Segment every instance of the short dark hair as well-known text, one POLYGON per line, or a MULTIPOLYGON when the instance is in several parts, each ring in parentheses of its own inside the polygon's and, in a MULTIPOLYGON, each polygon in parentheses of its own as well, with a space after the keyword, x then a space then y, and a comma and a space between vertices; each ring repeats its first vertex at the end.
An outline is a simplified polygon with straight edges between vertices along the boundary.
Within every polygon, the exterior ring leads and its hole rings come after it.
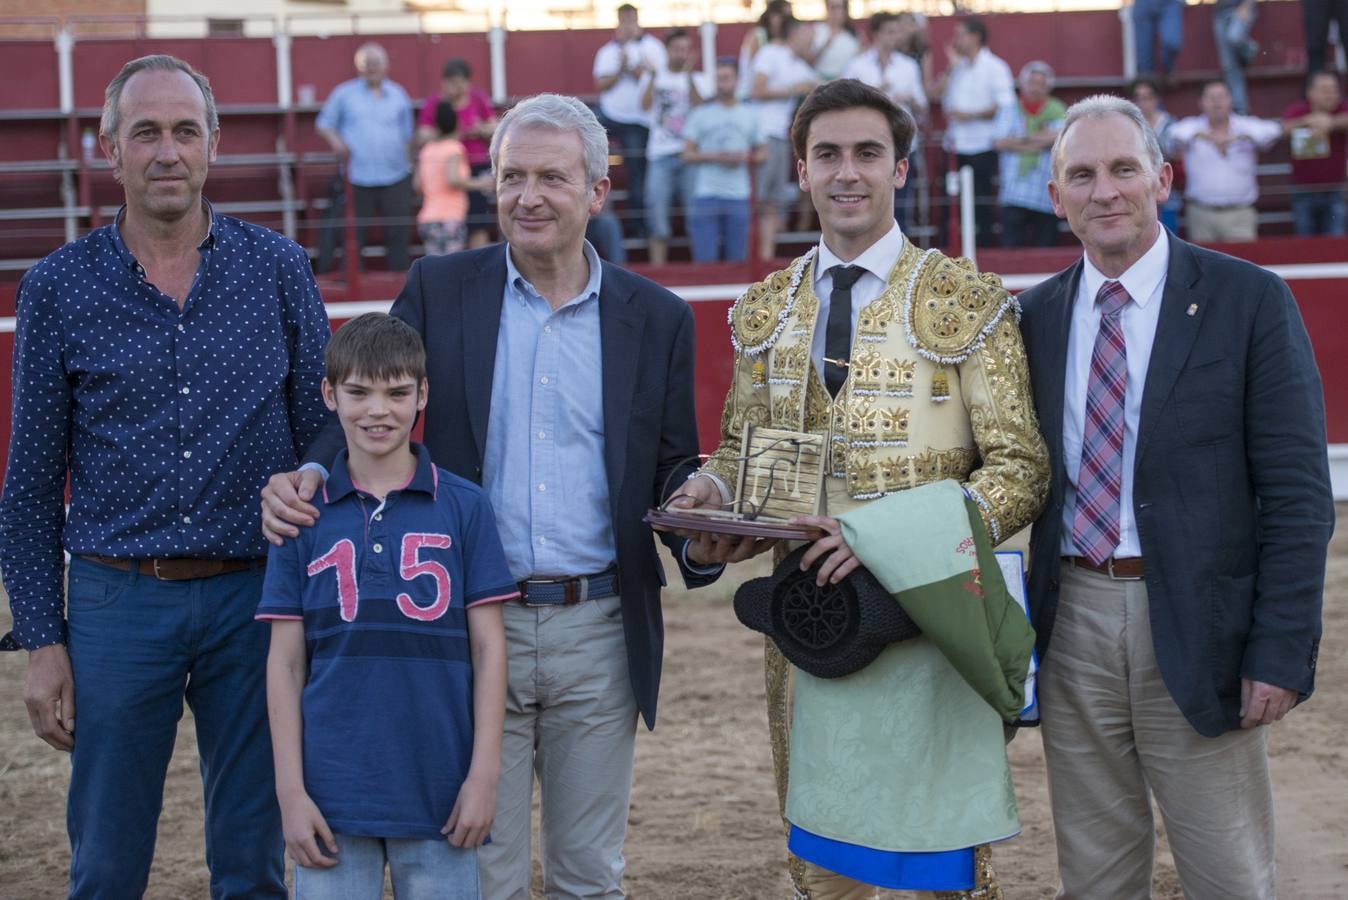
POLYGON ((453 135, 458 130, 458 115, 452 102, 447 100, 442 100, 437 103, 435 114, 435 125, 440 134, 447 136, 453 135))
POLYGON ((797 28, 806 24, 792 15, 783 18, 780 23, 780 32, 776 37, 782 40, 788 39, 797 28))
POLYGON ((1161 95, 1161 89, 1158 81, 1153 77, 1144 75, 1136 78, 1128 85, 1128 93, 1130 97, 1135 94, 1139 87, 1144 87, 1149 88, 1159 99, 1161 95))
POLYGON ((616 13, 620 16, 626 13, 637 14, 638 10, 632 3, 624 3, 616 8, 616 13))
POLYGON ((669 30, 666 34, 663 42, 667 46, 675 40, 681 38, 690 38, 690 33, 687 28, 680 27, 676 27, 669 30))
POLYGON ((774 15, 783 19, 792 18, 790 0, 769 0, 764 11, 760 16, 756 24, 767 32, 769 40, 776 36, 771 33, 771 20, 774 15))
POLYGON ((898 17, 895 13, 883 11, 872 14, 869 18, 867 24, 867 33, 873 38, 887 24, 892 21, 896 21, 898 17))
POLYGON ((1230 88, 1223 79, 1217 78, 1213 78, 1204 81, 1200 87, 1200 97, 1210 88, 1215 86, 1220 87, 1230 93, 1230 88))
POLYGON ((798 159, 806 159, 809 130, 814 118, 825 113, 855 108, 872 109, 882 114, 889 125, 893 139, 896 162, 908 157, 916 131, 915 121, 909 112, 895 103, 883 92, 854 78, 841 78, 818 86, 807 95, 796 112, 790 134, 793 149, 798 159))
POLYGON ((1308 91, 1318 78, 1327 78, 1333 81, 1337 87, 1340 83, 1338 74, 1332 70, 1320 69, 1309 73, 1306 78, 1305 83, 1305 90, 1308 91))
POLYGON ((728 67, 738 72, 739 68, 739 62, 736 56, 718 56, 715 62, 715 67, 728 67))
POLYGON ((325 378, 334 388, 353 375, 384 381, 410 377, 419 383, 426 375, 426 355, 420 334, 404 321, 385 313, 366 313, 349 321, 336 331, 328 345, 325 356, 325 378))
POLYGON ((457 77, 461 77, 465 79, 471 79, 471 68, 467 61, 461 58, 449 58, 444 64, 442 72, 442 79, 448 79, 457 77))
POLYGON ((957 24, 962 25, 967 32, 978 37, 980 42, 980 46, 986 46, 988 41, 988 30, 986 24, 981 18, 974 16, 965 16, 957 19, 957 24))

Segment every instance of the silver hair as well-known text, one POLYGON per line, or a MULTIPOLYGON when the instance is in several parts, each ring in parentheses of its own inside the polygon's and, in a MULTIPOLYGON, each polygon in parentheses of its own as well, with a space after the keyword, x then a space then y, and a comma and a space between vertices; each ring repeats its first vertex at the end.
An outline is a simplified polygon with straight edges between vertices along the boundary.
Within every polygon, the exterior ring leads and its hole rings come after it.
POLYGON ((207 131, 214 133, 219 127, 218 113, 208 79, 185 61, 166 54, 155 54, 141 57, 127 62, 107 86, 100 124, 100 133, 115 141, 119 124, 119 103, 126 84, 134 75, 144 71, 180 71, 190 76, 202 93, 205 105, 207 131))
POLYGON ((387 51, 380 43, 371 41, 363 44, 358 47, 354 54, 354 59, 358 61, 363 55, 370 54, 374 54, 380 57, 386 66, 391 62, 387 51))
POLYGON ((1035 60, 1025 64, 1020 71, 1018 77, 1018 82, 1022 87, 1032 74, 1041 74, 1046 78, 1048 91, 1052 91, 1056 82, 1056 76, 1054 70, 1048 63, 1041 60, 1035 60))
POLYGON ((1112 115, 1122 116, 1138 127, 1143 137, 1146 153, 1153 174, 1160 171, 1164 158, 1158 138, 1137 105, 1130 100, 1113 95, 1097 94, 1078 101, 1068 108, 1051 150, 1051 168, 1053 179, 1057 178, 1062 144, 1071 127, 1077 122, 1084 119, 1102 119, 1112 115))
POLYGON ((514 127, 548 128, 556 131, 577 133, 582 145, 584 169, 588 182, 591 186, 608 175, 609 146, 607 133, 591 109, 575 97, 544 92, 526 99, 507 112, 503 117, 491 140, 489 151, 493 172, 498 170, 501 145, 509 130, 514 127))

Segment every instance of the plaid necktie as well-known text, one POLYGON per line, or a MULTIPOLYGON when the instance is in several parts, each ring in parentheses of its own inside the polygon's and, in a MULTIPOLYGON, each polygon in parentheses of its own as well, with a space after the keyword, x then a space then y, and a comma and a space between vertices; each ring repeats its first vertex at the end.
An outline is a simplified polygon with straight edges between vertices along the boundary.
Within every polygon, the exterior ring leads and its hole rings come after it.
POLYGON ((1131 298, 1119 281, 1109 281, 1102 286, 1096 297, 1102 316, 1092 355, 1087 393, 1081 463, 1077 483, 1073 536, 1076 549, 1094 565, 1101 565, 1113 554, 1120 537, 1120 506, 1125 419, 1125 395, 1127 379, 1126 348, 1119 315, 1131 298))

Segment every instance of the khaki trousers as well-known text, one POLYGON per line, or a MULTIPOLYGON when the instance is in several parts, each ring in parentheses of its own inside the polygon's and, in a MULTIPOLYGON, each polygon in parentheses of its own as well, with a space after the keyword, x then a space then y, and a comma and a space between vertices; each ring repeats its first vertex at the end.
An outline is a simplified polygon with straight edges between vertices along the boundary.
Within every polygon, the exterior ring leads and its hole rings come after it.
POLYGON ((1190 240, 1197 243, 1254 241, 1257 236, 1257 214, 1254 207, 1220 208, 1207 207, 1190 202, 1185 208, 1187 235, 1190 240))
POLYGON ((532 874, 530 818, 534 776, 541 790, 540 846, 546 898, 622 898, 623 850, 630 804, 637 710, 630 682, 619 597, 614 596, 561 607, 527 607, 512 601, 503 606, 508 654, 508 684, 501 773, 491 842, 479 848, 479 873, 483 900, 528 900, 532 874))
POLYGON ((1197 900, 1271 900, 1276 896, 1272 793, 1266 758, 1267 728, 1233 731, 1216 738, 1203 737, 1185 720, 1163 683, 1154 653, 1145 582, 1116 580, 1063 562, 1061 591, 1050 648, 1040 670, 1039 697, 1061 882, 1058 898, 1150 898, 1155 837, 1150 797, 1159 807, 1185 896, 1197 900))

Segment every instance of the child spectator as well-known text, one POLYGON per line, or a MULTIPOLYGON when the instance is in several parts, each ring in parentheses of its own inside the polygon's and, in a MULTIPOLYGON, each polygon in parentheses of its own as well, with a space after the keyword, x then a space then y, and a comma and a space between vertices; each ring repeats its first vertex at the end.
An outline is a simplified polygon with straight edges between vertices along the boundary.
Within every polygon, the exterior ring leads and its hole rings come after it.
POLYGON ((757 118, 749 107, 739 102, 735 95, 738 78, 737 64, 733 58, 717 60, 715 101, 700 105, 693 112, 684 128, 685 148, 682 158, 694 173, 693 197, 689 225, 693 262, 740 261, 746 260, 751 210, 750 163, 761 161, 763 141, 757 118))
POLYGON ((438 896, 466 900, 479 897, 476 849, 486 838, 494 816, 505 702, 506 654, 500 602, 517 597, 491 511, 482 489, 435 466, 424 448, 409 442, 410 429, 428 399, 424 348, 414 328, 386 314, 366 314, 341 327, 327 348, 323 399, 341 422, 347 443, 315 503, 323 513, 314 526, 271 550, 258 618, 272 621, 267 689, 277 787, 287 849, 295 861, 295 898, 380 898, 387 864, 396 897, 438 896))
POLYGON ((465 249, 469 203, 468 191, 491 189, 491 174, 473 175, 464 145, 457 137, 458 115, 451 101, 441 101, 437 106, 435 116, 437 137, 423 146, 419 155, 417 177, 423 200, 417 219, 419 233, 428 255, 442 255, 465 249))
MULTIPOLYGON (((471 84, 472 73, 469 64, 461 58, 450 58, 443 65, 440 94, 426 97, 419 114, 417 135, 418 147, 435 138, 440 134, 436 124, 436 111, 441 101, 451 101, 458 116, 458 135, 464 146, 471 171, 474 176, 490 175, 489 143, 499 120, 489 95, 471 84)), ((494 192, 489 180, 485 190, 468 190, 468 248, 485 247, 491 240, 492 216, 488 198, 494 192)))

